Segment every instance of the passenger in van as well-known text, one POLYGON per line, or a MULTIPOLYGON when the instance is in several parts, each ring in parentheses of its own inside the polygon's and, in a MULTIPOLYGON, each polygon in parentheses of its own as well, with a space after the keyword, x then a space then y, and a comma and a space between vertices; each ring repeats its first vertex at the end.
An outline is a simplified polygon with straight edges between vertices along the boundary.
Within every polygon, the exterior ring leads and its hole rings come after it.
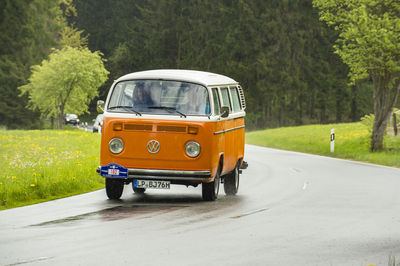
POLYGON ((153 105, 153 102, 149 94, 146 90, 143 83, 139 83, 136 87, 135 90, 136 94, 134 98, 134 107, 138 109, 143 109, 153 105))
POLYGON ((210 107, 208 102, 208 98, 205 95, 194 88, 189 88, 187 91, 186 96, 187 100, 186 103, 181 106, 180 109, 182 112, 188 115, 202 115, 209 114, 210 112, 210 107))

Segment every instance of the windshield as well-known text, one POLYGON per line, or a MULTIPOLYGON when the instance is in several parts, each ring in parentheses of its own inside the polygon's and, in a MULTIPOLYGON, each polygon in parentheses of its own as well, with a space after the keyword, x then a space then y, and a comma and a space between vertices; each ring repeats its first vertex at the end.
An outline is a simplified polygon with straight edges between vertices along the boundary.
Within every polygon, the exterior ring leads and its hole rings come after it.
POLYGON ((203 86, 196 84, 184 82, 156 80, 135 80, 131 81, 123 81, 116 84, 111 96, 108 107, 108 111, 134 113, 141 115, 142 113, 149 114, 176 115, 180 116, 195 115, 205 116, 210 114, 210 109, 209 98, 207 89, 203 86))

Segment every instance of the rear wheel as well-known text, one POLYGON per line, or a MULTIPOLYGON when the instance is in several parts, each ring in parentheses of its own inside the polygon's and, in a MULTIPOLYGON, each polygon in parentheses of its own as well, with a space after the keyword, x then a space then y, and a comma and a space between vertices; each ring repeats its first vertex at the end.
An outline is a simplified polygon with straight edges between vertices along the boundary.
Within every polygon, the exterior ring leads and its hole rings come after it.
POLYGON ((216 175, 213 181, 209 183, 203 183, 202 186, 202 196, 203 200, 208 201, 214 201, 217 199, 219 190, 220 178, 220 168, 218 168, 216 175))
POLYGON ((121 196, 123 191, 124 185, 123 181, 122 180, 107 178, 105 179, 106 189, 106 193, 109 199, 119 199, 121 196))
POLYGON ((234 170, 230 173, 224 177, 224 190, 226 195, 236 195, 238 191, 239 185, 239 164, 237 164, 234 170))

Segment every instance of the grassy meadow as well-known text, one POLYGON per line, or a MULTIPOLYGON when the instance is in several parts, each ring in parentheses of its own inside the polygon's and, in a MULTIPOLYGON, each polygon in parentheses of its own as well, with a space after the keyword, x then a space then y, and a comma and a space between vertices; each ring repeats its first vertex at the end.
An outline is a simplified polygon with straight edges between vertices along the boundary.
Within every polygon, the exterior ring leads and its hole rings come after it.
MULTIPOLYGON (((99 163, 100 135, 71 128, 66 130, 33 130, 29 131, 15 130, 0 130, 0 210, 15 207, 36 203, 91 191, 104 187, 104 180, 95 171, 99 163)), ((270 129, 250 132, 246 133, 246 143, 274 148, 296 151, 373 163, 391 166, 400 167, 400 136, 389 135, 385 137, 385 151, 374 153, 369 152, 370 132, 363 123, 344 123, 342 124, 316 125, 270 129), (335 153, 330 153, 330 132, 331 128, 335 128, 335 153)))
POLYGON ((71 128, 67 130, 35 130, 31 131, 13 130, 0 130, 0 210, 44 201, 91 191, 104 187, 104 180, 95 172, 99 163, 100 135, 71 128))
POLYGON ((384 140, 385 146, 385 150, 380 152, 372 153, 369 150, 371 133, 365 124, 359 122, 357 123, 327 124, 328 125, 311 125, 295 127, 288 127, 255 131, 246 133, 246 143, 251 144, 268 147, 327 156, 361 161, 390 166, 400 167, 400 136, 387 135, 384 140), (335 128, 335 149, 334 153, 330 153, 330 129, 335 128))

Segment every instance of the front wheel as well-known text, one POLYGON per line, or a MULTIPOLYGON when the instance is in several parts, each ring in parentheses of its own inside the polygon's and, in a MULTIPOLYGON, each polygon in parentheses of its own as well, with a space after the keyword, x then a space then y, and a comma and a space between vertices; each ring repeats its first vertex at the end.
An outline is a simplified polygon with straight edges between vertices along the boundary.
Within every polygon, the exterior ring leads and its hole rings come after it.
POLYGON ((237 164, 234 170, 230 173, 224 177, 224 190, 226 195, 236 195, 238 191, 239 185, 239 164, 237 164))
POLYGON ((214 201, 217 199, 219 190, 220 178, 220 169, 218 169, 215 177, 213 182, 207 183, 203 183, 202 186, 202 196, 203 200, 208 201, 214 201))
POLYGON ((109 199, 119 199, 121 196, 123 191, 124 185, 123 181, 109 178, 106 178, 105 181, 106 189, 106 193, 109 199))

